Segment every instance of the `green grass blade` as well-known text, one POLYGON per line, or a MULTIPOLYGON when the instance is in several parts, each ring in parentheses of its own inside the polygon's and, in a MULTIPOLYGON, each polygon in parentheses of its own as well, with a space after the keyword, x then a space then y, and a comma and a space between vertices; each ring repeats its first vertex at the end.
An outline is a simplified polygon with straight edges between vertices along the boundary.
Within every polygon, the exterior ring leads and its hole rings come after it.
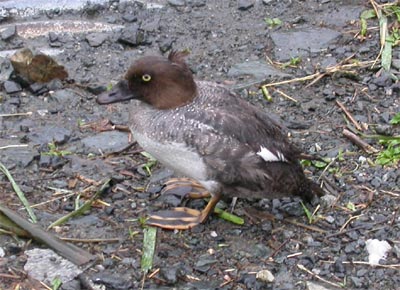
MULTIPOLYGON (((111 179, 107 179, 102 185, 98 191, 88 200, 83 204, 79 207, 79 202, 74 206, 78 207, 73 211, 50 224, 47 229, 48 230, 54 227, 62 224, 74 217, 77 216, 84 214, 86 211, 90 209, 94 201, 100 197, 103 193, 105 191, 109 188, 112 184, 113 183, 111 179)), ((77 201, 79 201, 79 197, 80 195, 79 194, 76 200, 77 201)))
POLYGON ((143 247, 142 251, 141 268, 144 273, 146 273, 152 268, 155 249, 156 240, 157 228, 155 227, 148 227, 144 229, 143 247))
POLYGON ((32 222, 35 223, 37 222, 37 219, 29 203, 24 194, 21 190, 18 185, 13 178, 11 174, 5 166, 0 162, 0 169, 6 176, 10 182, 14 190, 24 206, 28 213, 32 222))
POLYGON ((231 222, 238 225, 243 225, 244 223, 244 219, 235 215, 229 213, 219 208, 215 208, 214 211, 219 217, 223 219, 231 222))
POLYGON ((391 64, 392 60, 392 44, 390 41, 386 41, 382 52, 382 57, 381 64, 385 71, 390 71, 391 64))

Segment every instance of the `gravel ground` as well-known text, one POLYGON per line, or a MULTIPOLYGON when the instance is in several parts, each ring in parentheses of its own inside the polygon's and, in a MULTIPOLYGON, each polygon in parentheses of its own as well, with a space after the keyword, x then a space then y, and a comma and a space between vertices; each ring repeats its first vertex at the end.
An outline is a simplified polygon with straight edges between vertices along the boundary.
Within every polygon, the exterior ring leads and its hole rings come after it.
MULTIPOLYGON (((371 155, 345 136, 345 129, 362 131, 365 135, 400 135, 399 128, 389 122, 400 110, 399 83, 393 80, 400 75, 400 48, 394 46, 391 73, 380 70, 380 62, 372 66, 380 51, 377 19, 368 20, 369 29, 365 38, 359 36, 361 12, 371 8, 369 0, 336 1, 298 0, 288 1, 162 0, 151 2, 114 1, 89 3, 78 9, 14 9, 0 4, 0 129, 0 160, 9 170, 31 204, 39 204, 34 210, 43 228, 72 211, 78 193, 83 200, 89 198, 109 176, 118 183, 90 210, 51 231, 62 237, 77 239, 100 239, 100 242, 74 241, 76 245, 99 257, 97 263, 84 269, 83 274, 62 285, 61 289, 123 289, 278 289, 399 289, 400 233, 399 229, 400 171, 398 164, 376 165, 377 153, 371 155), (239 226, 213 216, 203 225, 181 232, 158 230, 156 248, 151 275, 144 278, 140 267, 143 233, 138 217, 177 201, 156 198, 161 185, 173 173, 159 164, 152 168, 151 177, 143 167, 148 161, 137 145, 118 153, 131 142, 127 132, 106 125, 108 119, 115 125, 127 125, 127 105, 97 106, 95 96, 120 79, 131 62, 141 55, 165 53, 172 49, 190 49, 189 64, 197 78, 224 83, 243 97, 280 117, 291 131, 292 138, 307 151, 329 159, 328 164, 305 164, 307 175, 323 185, 326 195, 319 201, 320 207, 310 224, 298 200, 287 199, 261 200, 239 199, 232 213, 245 218, 245 225, 239 226), (9 56, 24 46, 51 55, 70 74, 64 81, 54 80, 45 84, 26 84, 14 75, 9 56), (385 241, 392 247, 377 267, 368 264, 367 245, 371 239, 385 241), (318 72, 327 73, 315 82, 316 78, 270 87, 272 102, 267 101, 258 87, 262 84, 305 77, 318 72), (352 63, 353 67, 332 71, 331 66, 352 63), (274 26, 266 23, 265 19, 279 18, 283 23, 274 26), (267 281, 267 273, 274 275, 274 281, 267 281), (20 147, 4 148, 9 145, 25 145, 20 147), (345 111, 355 119, 345 117, 345 111)), ((0 289, 33 289, 32 274, 26 265, 31 256, 25 251, 41 247, 38 243, 1 234, 0 239, 0 289)), ((2 204, 27 217, 7 178, 0 175, 0 193, 2 204)), ((375 139, 363 136, 362 140, 379 152, 386 148, 375 139)), ((192 201, 190 207, 204 207, 204 201, 192 201)), ((220 205, 229 209, 230 199, 220 205)), ((311 212, 317 207, 309 205, 311 212)))

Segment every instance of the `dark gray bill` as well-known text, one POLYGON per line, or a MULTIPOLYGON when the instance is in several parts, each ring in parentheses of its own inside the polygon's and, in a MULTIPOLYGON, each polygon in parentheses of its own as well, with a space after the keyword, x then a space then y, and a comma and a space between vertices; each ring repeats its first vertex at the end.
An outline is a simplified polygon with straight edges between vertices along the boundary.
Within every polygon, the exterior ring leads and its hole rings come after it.
POLYGON ((130 91, 127 80, 123 80, 119 82, 109 91, 107 91, 101 94, 97 97, 97 102, 100 104, 107 104, 124 101, 127 100, 134 98, 134 94, 130 91))

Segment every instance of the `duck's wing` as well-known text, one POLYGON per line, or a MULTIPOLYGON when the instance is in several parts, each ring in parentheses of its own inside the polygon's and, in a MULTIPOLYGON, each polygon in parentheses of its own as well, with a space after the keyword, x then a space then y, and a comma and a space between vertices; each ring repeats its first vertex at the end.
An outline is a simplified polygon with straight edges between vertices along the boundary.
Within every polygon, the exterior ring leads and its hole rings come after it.
MULTIPOLYGON (((223 88, 218 88, 220 97, 217 102, 214 102, 213 106, 203 107, 202 110, 191 113, 190 111, 186 113, 186 118, 193 121, 198 124, 201 124, 200 128, 204 128, 205 133, 200 135, 208 135, 213 136, 214 141, 194 142, 204 149, 207 147, 221 146, 227 149, 237 150, 255 154, 263 159, 267 162, 281 162, 296 163, 303 152, 288 139, 287 129, 274 118, 269 116, 261 109, 251 104, 223 88), (215 146, 211 143, 214 142, 215 146)), ((213 149, 218 151, 218 148, 213 149)))
MULTIPOLYGON (((305 177, 299 161, 301 150, 296 146, 289 142, 286 129, 278 122, 261 110, 242 99, 226 91, 226 95, 211 107, 204 106, 202 110, 192 113, 188 111, 185 115, 186 122, 197 124, 196 129, 200 130, 195 134, 187 133, 192 135, 185 140, 192 139, 191 144, 195 146, 197 151, 203 158, 207 166, 209 177, 220 182, 227 189, 237 190, 241 188, 253 192, 270 192, 265 197, 292 195, 306 195, 309 187, 309 182, 305 177)), ((236 193, 240 196, 244 194, 236 193)))

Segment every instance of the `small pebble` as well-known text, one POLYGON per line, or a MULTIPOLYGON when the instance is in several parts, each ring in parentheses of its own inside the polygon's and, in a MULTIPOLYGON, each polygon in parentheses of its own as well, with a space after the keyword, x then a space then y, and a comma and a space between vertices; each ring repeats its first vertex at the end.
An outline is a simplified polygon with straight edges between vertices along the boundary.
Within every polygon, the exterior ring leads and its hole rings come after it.
POLYGON ((275 278, 273 274, 268 270, 264 269, 266 270, 262 270, 256 273, 256 279, 267 283, 271 283, 274 282, 275 278))

